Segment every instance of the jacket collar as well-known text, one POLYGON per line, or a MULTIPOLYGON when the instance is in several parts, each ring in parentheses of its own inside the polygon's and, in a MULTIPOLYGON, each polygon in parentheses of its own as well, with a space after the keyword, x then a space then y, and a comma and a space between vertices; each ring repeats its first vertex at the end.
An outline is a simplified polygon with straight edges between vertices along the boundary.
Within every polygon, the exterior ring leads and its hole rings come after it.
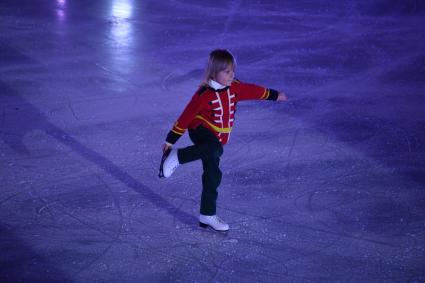
POLYGON ((225 86, 219 83, 214 80, 210 79, 208 83, 208 85, 212 88, 217 91, 220 90, 227 88, 227 86, 225 86))

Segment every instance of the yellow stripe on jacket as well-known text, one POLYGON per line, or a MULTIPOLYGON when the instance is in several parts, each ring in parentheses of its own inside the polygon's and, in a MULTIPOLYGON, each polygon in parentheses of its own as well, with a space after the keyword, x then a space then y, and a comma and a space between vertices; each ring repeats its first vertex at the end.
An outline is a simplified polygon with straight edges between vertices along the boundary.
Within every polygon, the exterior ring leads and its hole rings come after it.
POLYGON ((232 129, 233 128, 222 128, 218 127, 203 117, 199 115, 195 116, 195 118, 199 119, 205 122, 216 131, 220 133, 230 133, 232 129))

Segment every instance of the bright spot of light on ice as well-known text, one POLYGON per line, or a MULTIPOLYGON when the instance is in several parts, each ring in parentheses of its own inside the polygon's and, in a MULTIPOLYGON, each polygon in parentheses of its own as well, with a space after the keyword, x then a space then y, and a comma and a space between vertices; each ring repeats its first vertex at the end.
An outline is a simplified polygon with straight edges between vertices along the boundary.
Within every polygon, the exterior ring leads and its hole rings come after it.
POLYGON ((66 0, 56 0, 57 9, 56 10, 56 14, 59 21, 62 22, 65 20, 66 12, 65 14, 66 4, 66 0))
POLYGON ((57 10, 57 15, 60 21, 63 21, 65 17, 65 14, 63 10, 57 10))
POLYGON ((62 7, 65 6, 66 2, 66 0, 57 0, 56 3, 57 1, 58 6, 62 7))
POLYGON ((128 19, 132 14, 132 5, 131 1, 127 0, 114 0, 112 4, 112 13, 111 11, 112 16, 121 19, 128 19))
POLYGON ((116 0, 112 2, 111 17, 112 15, 112 26, 111 33, 114 39, 118 44, 126 46, 130 44, 131 23, 129 19, 132 15, 133 6, 131 0, 116 0))

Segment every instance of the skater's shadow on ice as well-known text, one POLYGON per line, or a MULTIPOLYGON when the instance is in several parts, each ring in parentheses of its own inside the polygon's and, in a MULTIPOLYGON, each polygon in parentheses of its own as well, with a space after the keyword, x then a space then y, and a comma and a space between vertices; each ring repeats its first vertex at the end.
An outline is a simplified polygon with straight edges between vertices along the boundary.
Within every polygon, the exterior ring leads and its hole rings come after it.
POLYGON ((0 81, 0 85, 3 90, 7 90, 11 109, 22 110, 20 114, 13 118, 13 122, 7 127, 0 125, 0 138, 14 150, 20 154, 31 154, 22 141, 26 133, 36 130, 41 130, 61 143, 65 145, 86 159, 92 162, 101 168, 113 177, 139 193, 146 199, 150 201, 159 208, 163 209, 183 223, 188 225, 192 225, 197 222, 194 216, 180 210, 165 199, 124 171, 112 162, 95 151, 87 147, 58 127, 49 122, 46 116, 23 98, 15 91, 0 81))

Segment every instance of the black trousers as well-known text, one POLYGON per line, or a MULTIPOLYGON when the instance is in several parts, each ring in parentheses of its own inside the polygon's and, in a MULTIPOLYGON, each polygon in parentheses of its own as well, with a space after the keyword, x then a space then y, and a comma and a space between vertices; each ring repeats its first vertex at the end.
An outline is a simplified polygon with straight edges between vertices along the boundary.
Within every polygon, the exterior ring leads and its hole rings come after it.
POLYGON ((214 134, 209 130, 202 126, 200 126, 194 130, 189 130, 189 135, 194 145, 179 149, 178 154, 179 162, 182 164, 201 159, 202 160, 203 168, 202 183, 203 187, 201 199, 200 213, 204 215, 216 215, 216 202, 218 195, 217 189, 221 182, 222 177, 222 173, 219 167, 220 157, 223 153, 223 146, 214 134))

